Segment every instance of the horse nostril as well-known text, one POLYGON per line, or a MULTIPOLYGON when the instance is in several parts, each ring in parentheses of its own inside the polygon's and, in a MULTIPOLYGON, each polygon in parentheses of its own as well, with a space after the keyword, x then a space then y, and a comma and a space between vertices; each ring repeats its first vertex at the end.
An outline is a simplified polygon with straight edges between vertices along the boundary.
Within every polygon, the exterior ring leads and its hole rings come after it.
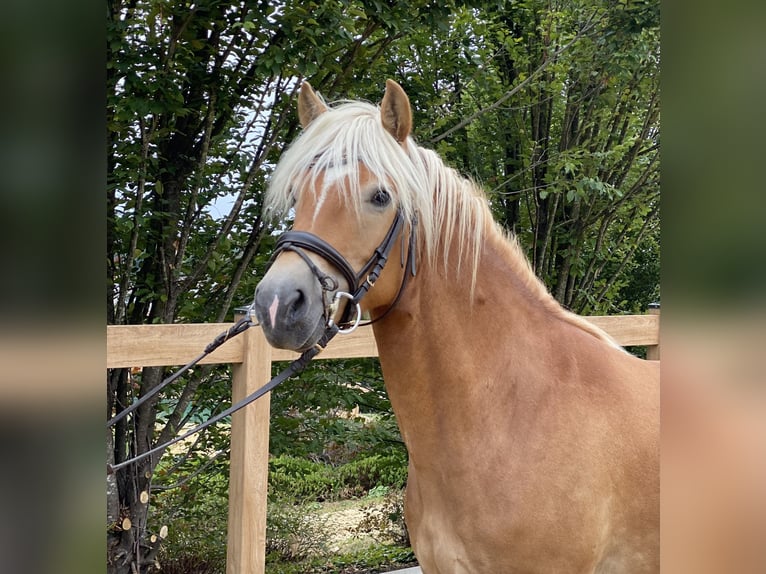
POLYGON ((294 320, 298 319, 302 313, 306 305, 306 297, 302 289, 296 289, 290 296, 285 303, 286 309, 286 315, 289 319, 294 320))

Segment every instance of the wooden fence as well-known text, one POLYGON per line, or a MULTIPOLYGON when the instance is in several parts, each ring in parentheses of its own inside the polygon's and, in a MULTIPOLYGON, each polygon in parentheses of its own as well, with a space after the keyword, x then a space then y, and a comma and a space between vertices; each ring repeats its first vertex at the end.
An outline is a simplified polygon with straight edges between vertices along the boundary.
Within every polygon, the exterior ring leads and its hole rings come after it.
MULTIPOLYGON (((227 559, 227 574, 263 574, 265 566, 266 510, 270 405, 269 394, 232 416, 227 559)), ((230 327, 230 323, 107 326, 107 368, 184 365, 220 333, 230 327)), ((201 364, 232 363, 232 401, 237 402, 270 380, 272 362, 297 359, 298 353, 274 349, 268 345, 260 329, 253 328, 230 340, 204 359, 201 364)), ((647 359, 659 359, 659 310, 651 310, 649 315, 587 317, 590 321, 603 329, 623 346, 647 346, 647 359)), ((363 327, 348 335, 335 337, 318 358, 325 359, 377 357, 378 353, 371 327, 363 327)))

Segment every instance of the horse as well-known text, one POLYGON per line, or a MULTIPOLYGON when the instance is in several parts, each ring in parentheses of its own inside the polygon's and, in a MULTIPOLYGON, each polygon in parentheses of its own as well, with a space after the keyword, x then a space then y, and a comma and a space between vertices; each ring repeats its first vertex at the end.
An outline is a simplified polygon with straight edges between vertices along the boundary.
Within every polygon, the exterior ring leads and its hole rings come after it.
POLYGON ((409 457, 404 514, 414 552, 424 573, 642 573, 659 571, 659 364, 631 356, 600 329, 559 305, 534 273, 518 242, 493 220, 487 198, 477 184, 446 165, 438 155, 414 142, 409 98, 399 84, 389 79, 380 106, 358 101, 327 103, 304 81, 298 93, 298 114, 302 132, 279 157, 264 202, 275 218, 294 213, 293 234, 277 247, 271 266, 255 291, 255 314, 270 345, 300 352, 318 344, 328 325, 355 326, 362 311, 371 319, 385 384, 409 457))

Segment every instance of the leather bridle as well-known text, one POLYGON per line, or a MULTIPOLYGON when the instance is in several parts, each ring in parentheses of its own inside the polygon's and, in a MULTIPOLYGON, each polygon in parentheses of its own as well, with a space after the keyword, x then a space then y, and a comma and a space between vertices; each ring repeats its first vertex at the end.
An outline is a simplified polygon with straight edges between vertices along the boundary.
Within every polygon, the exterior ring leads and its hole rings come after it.
POLYGON ((277 241, 270 265, 282 251, 292 251, 302 258, 318 281, 323 294, 324 310, 324 317, 327 327, 333 326, 334 316, 342 299, 348 300, 340 320, 337 323, 340 333, 351 333, 360 323, 361 317, 360 301, 375 284, 387 262, 388 258, 397 238, 401 236, 402 242, 401 266, 409 266, 409 273, 405 270, 399 290, 393 302, 383 314, 369 323, 379 320, 386 316, 398 301, 410 275, 415 276, 416 272, 415 251, 417 219, 413 219, 410 226, 409 244, 407 250, 407 261, 405 265, 404 233, 404 217, 399 209, 386 235, 359 272, 355 272, 347 260, 331 245, 321 238, 311 232, 290 230, 282 234, 277 241), (323 272, 311 259, 306 250, 318 255, 337 269, 346 281, 349 291, 337 291, 339 286, 337 280, 323 272), (330 302, 326 295, 332 292, 336 293, 330 302), (352 319, 352 311, 356 311, 356 316, 352 319))

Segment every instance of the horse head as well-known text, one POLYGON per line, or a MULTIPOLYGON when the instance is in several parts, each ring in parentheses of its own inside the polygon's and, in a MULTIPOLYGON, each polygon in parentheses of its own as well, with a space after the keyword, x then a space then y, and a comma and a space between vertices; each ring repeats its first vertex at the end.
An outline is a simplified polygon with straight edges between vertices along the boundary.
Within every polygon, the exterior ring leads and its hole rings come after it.
POLYGON ((328 107, 305 81, 301 88, 298 101, 299 119, 304 131, 283 155, 274 172, 267 195, 267 205, 278 213, 294 209, 294 227, 279 239, 270 269, 256 289, 255 308, 258 320, 269 343, 275 347, 299 351, 312 347, 322 336, 329 322, 342 323, 349 320, 357 303, 374 317, 389 307, 396 298, 404 276, 404 240, 408 233, 403 222, 400 187, 413 185, 408 152, 408 141, 412 119, 409 100, 400 86, 389 79, 379 110, 367 104, 343 104, 336 109, 328 107), (381 268, 388 259, 402 263, 381 268))

